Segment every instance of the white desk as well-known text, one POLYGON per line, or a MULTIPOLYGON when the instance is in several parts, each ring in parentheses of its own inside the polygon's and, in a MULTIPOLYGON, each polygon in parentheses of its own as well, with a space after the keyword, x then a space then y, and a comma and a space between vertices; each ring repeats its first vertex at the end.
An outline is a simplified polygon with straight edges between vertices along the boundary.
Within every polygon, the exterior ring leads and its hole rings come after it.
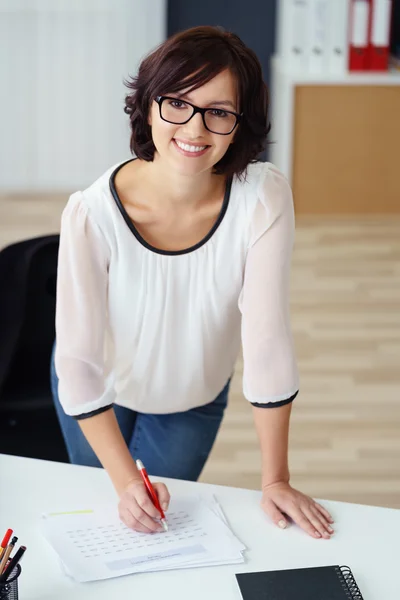
POLYGON ((366 600, 400 600, 400 510, 388 509, 334 502, 323 501, 335 518, 336 533, 331 540, 315 540, 293 526, 283 532, 268 521, 259 507, 260 493, 253 491, 165 479, 172 494, 197 491, 214 493, 220 502, 233 530, 248 547, 246 564, 134 575, 94 583, 76 584, 63 574, 57 557, 39 531, 39 520, 42 512, 68 506, 84 505, 89 506, 99 498, 111 500, 116 497, 105 472, 101 470, 64 464, 0 455, 0 536, 10 526, 19 537, 19 543, 27 545, 27 551, 21 564, 20 591, 21 600, 119 600, 127 598, 131 600, 187 600, 188 594, 192 600, 240 600, 241 596, 234 576, 236 572, 291 568, 337 564, 351 567, 366 600))

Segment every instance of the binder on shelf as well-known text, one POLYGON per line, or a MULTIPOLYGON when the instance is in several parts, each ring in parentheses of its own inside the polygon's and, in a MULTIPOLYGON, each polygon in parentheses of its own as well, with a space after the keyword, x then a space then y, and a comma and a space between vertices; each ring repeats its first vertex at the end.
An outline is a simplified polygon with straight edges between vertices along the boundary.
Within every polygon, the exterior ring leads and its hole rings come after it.
POLYGON ((371 0, 351 0, 350 11, 349 38, 349 71, 363 71, 368 69, 369 47, 369 36, 371 9, 371 0))
POLYGON ((392 15, 392 0, 372 0, 369 34, 368 65, 369 70, 378 71, 384 71, 388 70, 389 58, 390 35, 392 15))
POLYGON ((329 73, 342 74, 346 73, 348 69, 348 34, 349 26, 350 0, 336 0, 328 3, 328 25, 327 38, 326 59, 327 69, 329 73))
POLYGON ((329 0, 309 0, 309 29, 306 54, 307 70, 311 73, 322 73, 326 70, 328 38, 328 16, 329 0))
POLYGON ((277 7, 278 9, 277 22, 278 42, 277 46, 278 54, 289 70, 298 72, 305 71, 307 66, 306 57, 309 11, 310 0, 280 0, 277 7))

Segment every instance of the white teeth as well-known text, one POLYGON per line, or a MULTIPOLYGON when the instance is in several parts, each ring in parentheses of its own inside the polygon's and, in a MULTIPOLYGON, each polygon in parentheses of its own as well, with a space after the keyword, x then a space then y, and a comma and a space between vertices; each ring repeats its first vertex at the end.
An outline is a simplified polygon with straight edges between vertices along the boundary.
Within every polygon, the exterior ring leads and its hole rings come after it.
POLYGON ((205 149, 208 146, 193 146, 186 144, 183 143, 177 140, 175 140, 176 144, 182 149, 189 152, 199 152, 205 149))

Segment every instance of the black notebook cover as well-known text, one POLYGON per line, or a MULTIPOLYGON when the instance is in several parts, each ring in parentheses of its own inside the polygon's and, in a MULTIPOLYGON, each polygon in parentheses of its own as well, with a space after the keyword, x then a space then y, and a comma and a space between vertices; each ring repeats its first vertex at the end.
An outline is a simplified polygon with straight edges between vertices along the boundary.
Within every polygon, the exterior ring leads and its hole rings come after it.
POLYGON ((235 574, 244 600, 364 600, 351 571, 348 567, 330 566, 285 570, 235 574))

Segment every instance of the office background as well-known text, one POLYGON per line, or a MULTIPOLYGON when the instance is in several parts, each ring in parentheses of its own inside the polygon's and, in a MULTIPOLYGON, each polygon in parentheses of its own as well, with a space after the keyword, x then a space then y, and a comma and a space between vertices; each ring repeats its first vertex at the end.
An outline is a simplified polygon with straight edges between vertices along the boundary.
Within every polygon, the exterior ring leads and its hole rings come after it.
POLYGON ((169 0, 167 15, 167 31, 169 36, 180 30, 199 25, 209 25, 222 26, 237 33, 257 54, 262 65, 265 79, 268 83, 270 79, 270 59, 273 53, 275 45, 276 0, 249 0, 245 5, 245 11, 243 1, 237 0, 227 3, 222 0, 207 0, 200 2, 190 2, 183 0, 169 0))
MULTIPOLYGON (((0 63, 4 71, 5 91, 0 100, 4 120, 0 146, 0 249, 20 240, 59 232, 59 217, 70 192, 89 183, 105 169, 129 154, 123 143, 128 137, 126 118, 119 107, 123 96, 122 77, 135 70, 139 58, 165 36, 181 29, 200 24, 220 25, 239 34, 259 55, 267 82, 272 83, 270 62, 276 43, 276 1, 269 0, 184 2, 180 0, 121 0, 117 2, 14 2, 0 1, 1 54, 0 63), (107 51, 118 37, 119 43, 111 54, 107 51), (44 31, 52 31, 52 37, 42 37, 44 31), (73 21, 74 10, 82 19, 73 21), (132 54, 127 56, 124 39, 132 54), (83 61, 79 48, 86 48, 83 61)), ((363 204, 363 193, 356 189, 358 211, 297 212, 297 232, 292 275, 292 317, 301 378, 301 392, 294 405, 291 431, 290 460, 293 484, 316 497, 400 507, 400 379, 398 365, 400 353, 400 232, 399 201, 393 205, 393 190, 400 190, 397 180, 376 197, 375 207, 391 194, 389 210, 372 210, 363 204)), ((0 391, 0 451, 56 459, 66 459, 47 389, 32 380, 28 362, 21 357, 10 367, 9 378, 0 391)), ((238 361, 227 415, 210 460, 202 475, 202 481, 254 488, 259 487, 260 457, 250 409, 241 392, 242 361, 238 361)), ((376 130, 380 133, 379 152, 393 152, 393 126, 375 109, 376 130)), ((300 159, 313 154, 307 131, 296 131, 300 159)), ((333 151, 339 155, 347 144, 357 144, 358 134, 350 135, 333 151)), ((340 170, 334 177, 346 189, 352 186, 340 170)), ((304 104, 296 108, 303 119, 311 116, 300 90, 304 104)), ((367 95, 378 88, 367 83, 357 91, 367 95)), ((374 147, 372 142, 365 153, 368 162, 374 147)), ((0 283, 0 294, 5 292, 5 278, 0 283)), ((370 169, 364 167, 365 178, 371 177, 370 169)), ((326 155, 327 169, 332 164, 330 155, 326 155)), ((303 189, 296 179, 300 198, 303 189)), ((275 125, 272 111, 272 136, 275 125)))

